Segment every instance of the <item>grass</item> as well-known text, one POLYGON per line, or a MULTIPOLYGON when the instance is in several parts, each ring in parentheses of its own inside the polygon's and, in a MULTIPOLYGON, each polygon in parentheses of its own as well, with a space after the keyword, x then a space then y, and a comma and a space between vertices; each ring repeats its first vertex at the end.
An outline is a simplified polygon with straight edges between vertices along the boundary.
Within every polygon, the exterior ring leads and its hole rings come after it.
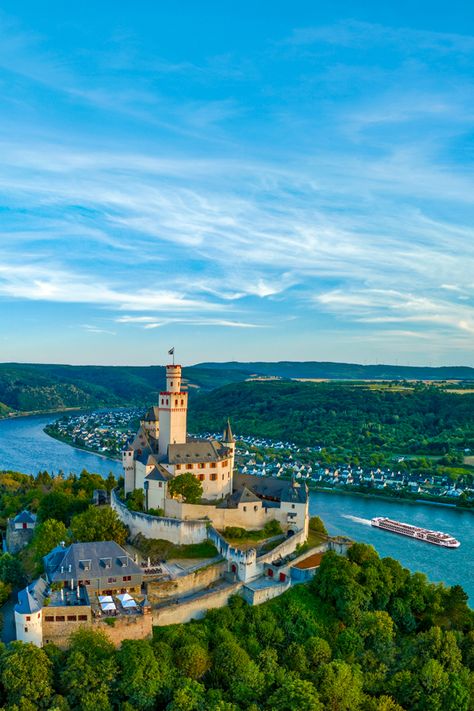
POLYGON ((133 541, 133 546, 141 553, 144 558, 150 557, 152 562, 163 560, 175 559, 212 558, 217 556, 218 552, 214 545, 209 541, 205 541, 197 544, 183 545, 176 545, 168 541, 161 539, 148 539, 139 533, 133 541))

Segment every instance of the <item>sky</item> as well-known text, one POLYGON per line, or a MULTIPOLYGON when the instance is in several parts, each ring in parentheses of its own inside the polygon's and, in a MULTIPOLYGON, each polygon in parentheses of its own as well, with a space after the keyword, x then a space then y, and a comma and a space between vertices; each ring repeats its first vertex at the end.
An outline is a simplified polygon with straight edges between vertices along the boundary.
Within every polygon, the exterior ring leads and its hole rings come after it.
POLYGON ((0 361, 149 365, 165 363, 171 345, 181 363, 235 360, 326 360, 367 363, 474 365, 474 9, 467 2, 316 2, 183 0, 179 3, 123 0, 75 3, 2 0, 0 9, 0 361))

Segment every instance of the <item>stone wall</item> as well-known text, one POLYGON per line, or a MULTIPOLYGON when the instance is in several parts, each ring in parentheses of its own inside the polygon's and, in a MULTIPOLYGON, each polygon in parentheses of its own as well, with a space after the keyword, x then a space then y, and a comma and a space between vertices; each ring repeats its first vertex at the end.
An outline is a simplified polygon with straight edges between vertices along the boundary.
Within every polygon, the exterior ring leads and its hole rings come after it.
POLYGON ((105 622, 103 618, 95 618, 92 622, 92 629, 95 631, 99 630, 104 632, 111 642, 118 648, 124 639, 152 639, 152 630, 153 620, 151 612, 145 611, 145 614, 136 614, 128 616, 120 616, 113 618, 115 624, 111 625, 105 622))
POLYGON ((227 567, 227 563, 222 561, 198 569, 169 581, 152 581, 147 584, 147 597, 150 603, 154 603, 170 597, 178 597, 186 594, 192 591, 197 592, 205 589, 223 577, 227 567))
MULTIPOLYGON (((217 508, 216 506, 195 504, 188 504, 180 502, 174 499, 166 499, 165 504, 165 512, 167 516, 175 517, 183 520, 208 518, 217 529, 222 530, 227 527, 240 527, 250 530, 258 530, 264 527, 267 522, 274 519, 279 509, 275 508, 265 509, 260 502, 242 505, 238 508, 234 509, 217 508)), ((286 515, 284 519, 286 522, 286 515)))
POLYGON ((208 610, 223 607, 228 603, 230 597, 238 593, 243 583, 237 582, 215 591, 211 591, 188 601, 181 602, 176 605, 171 605, 153 610, 153 625, 158 626, 164 626, 168 625, 188 622, 193 619, 202 619, 208 610))
POLYGON ((82 627, 91 627, 91 610, 90 606, 84 605, 80 606, 48 606, 43 609, 43 643, 52 642, 62 649, 67 648, 70 635, 82 627), (67 618, 76 617, 75 622, 67 618), (54 621, 47 618, 54 617, 54 621), (79 617, 86 617, 80 621, 79 617), (60 620, 61 617, 64 617, 64 621, 60 620))
POLYGON ((208 527, 208 538, 216 547, 220 555, 227 559, 227 567, 228 571, 234 574, 240 581, 247 581, 253 579, 259 575, 259 569, 257 565, 257 554, 255 548, 244 550, 234 547, 224 539, 222 535, 211 526, 208 527))
POLYGON ((251 584, 248 586, 244 585, 241 590, 240 593, 249 605, 258 605, 268 601, 282 594, 291 587, 291 582, 289 578, 284 582, 280 582, 270 583, 266 586, 257 586, 253 587, 251 584))
POLYGON ((258 564, 270 563, 280 557, 284 557, 294 552, 297 546, 304 543, 306 540, 306 535, 304 530, 299 530, 293 535, 287 538, 279 545, 270 551, 258 557, 258 564))
POLYGON ((174 518, 150 516, 144 513, 130 511, 119 499, 115 489, 111 496, 111 506, 117 513, 122 522, 129 528, 132 539, 139 533, 150 539, 163 539, 179 545, 195 544, 206 540, 207 536, 206 521, 190 520, 182 521, 174 518))

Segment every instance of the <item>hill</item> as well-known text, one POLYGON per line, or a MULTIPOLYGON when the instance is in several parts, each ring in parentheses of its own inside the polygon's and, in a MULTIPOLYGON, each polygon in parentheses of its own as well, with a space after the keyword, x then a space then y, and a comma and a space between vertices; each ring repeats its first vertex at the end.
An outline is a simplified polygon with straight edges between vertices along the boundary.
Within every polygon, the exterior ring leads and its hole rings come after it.
MULTIPOLYGON (((165 386, 165 370, 163 366, 75 366, 51 364, 30 364, 2 363, 0 367, 0 416, 6 416, 10 410, 18 412, 37 412, 75 408, 90 408, 148 404, 156 400, 157 392, 165 386)), ((449 367, 431 368, 383 365, 366 366, 354 364, 315 362, 281 362, 224 363, 205 363, 183 368, 183 374, 188 383, 191 396, 200 391, 209 391, 222 386, 255 378, 351 380, 474 380, 474 369, 467 367, 449 367)))
POLYGON ((430 386, 418 386, 410 388, 356 386, 349 384, 285 382, 260 382, 256 381, 229 385, 200 396, 195 407, 190 408, 189 427, 192 432, 220 431, 227 417, 231 417, 234 431, 242 435, 254 435, 306 445, 321 445, 327 447, 348 447, 352 450, 373 450, 442 454, 453 448, 474 448, 474 393, 459 394, 446 392, 439 388, 430 386))

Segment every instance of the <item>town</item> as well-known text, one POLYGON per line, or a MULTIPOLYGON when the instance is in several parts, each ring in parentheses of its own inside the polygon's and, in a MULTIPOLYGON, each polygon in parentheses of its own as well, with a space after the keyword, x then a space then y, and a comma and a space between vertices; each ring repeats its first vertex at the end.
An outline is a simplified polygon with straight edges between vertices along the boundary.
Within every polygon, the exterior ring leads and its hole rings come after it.
MULTIPOLYGON (((474 505, 474 475, 464 474, 455 479, 445 473, 440 474, 432 468, 433 460, 401 456, 395 457, 392 466, 371 466, 363 467, 346 460, 330 464, 326 463, 328 456, 323 443, 306 448, 292 443, 236 434, 235 464, 240 473, 279 478, 303 480, 311 487, 408 498, 416 496, 449 500, 460 505, 474 505)), ((62 417, 44 428, 48 434, 71 444, 118 460, 124 447, 133 436, 143 411, 139 408, 130 408, 91 412, 79 415, 62 417)), ((201 436, 218 440, 222 437, 221 433, 204 432, 201 436)))

